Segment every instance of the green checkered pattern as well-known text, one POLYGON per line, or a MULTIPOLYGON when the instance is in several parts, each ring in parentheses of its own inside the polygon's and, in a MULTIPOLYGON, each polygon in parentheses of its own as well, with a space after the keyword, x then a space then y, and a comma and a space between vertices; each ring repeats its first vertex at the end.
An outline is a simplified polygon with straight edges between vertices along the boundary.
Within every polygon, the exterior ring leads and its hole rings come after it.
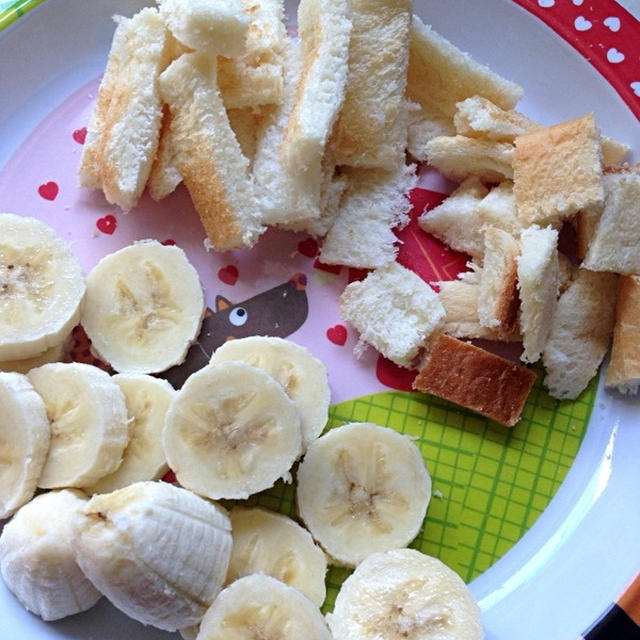
MULTIPOLYGON (((575 457, 587 427, 596 394, 596 380, 576 401, 556 401, 542 389, 540 370, 538 380, 526 404, 521 421, 510 429, 430 395, 404 392, 384 392, 341 403, 331 408, 328 429, 350 422, 375 422, 411 436, 419 447, 432 477, 433 494, 423 527, 411 546, 443 560, 468 582, 487 569, 519 540, 544 510, 564 479, 575 457)), ((251 502, 296 517, 295 487, 279 482, 274 488, 252 497, 251 502)), ((331 611, 340 585, 351 571, 331 567, 327 575, 328 596, 323 610, 331 611)))
POLYGON ((19 1, 5 2, 0 2, 0 32, 30 10, 43 2, 45 0, 17 0, 19 1))

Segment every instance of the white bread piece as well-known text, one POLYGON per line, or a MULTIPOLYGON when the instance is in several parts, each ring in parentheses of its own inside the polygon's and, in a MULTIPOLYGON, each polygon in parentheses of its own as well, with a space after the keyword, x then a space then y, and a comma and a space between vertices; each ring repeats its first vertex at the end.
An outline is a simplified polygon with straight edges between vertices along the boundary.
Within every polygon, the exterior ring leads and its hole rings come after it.
POLYGON ((484 253, 484 242, 482 225, 478 209, 480 203, 489 191, 477 178, 468 178, 456 189, 438 206, 422 214, 418 219, 418 223, 421 228, 444 242, 454 249, 468 254, 477 262, 481 264, 484 253))
POLYGON ((163 107, 163 116, 160 137, 155 157, 147 183, 147 187, 150 195, 155 201, 159 201, 172 193, 182 181, 182 176, 176 164, 176 151, 171 128, 171 113, 166 103, 163 107))
POLYGON ((640 168, 639 170, 620 173, 607 173, 603 179, 605 194, 604 208, 593 232, 583 264, 584 268, 596 271, 607 271, 630 275, 631 274, 640 275, 640 168))
POLYGON ((245 36, 251 19, 244 10, 244 6, 241 0, 157 0, 160 10, 160 14, 171 32, 180 42, 196 51, 233 57, 242 55, 245 48, 245 36))
POLYGON ((257 151, 257 136, 274 107, 270 106, 264 106, 262 107, 250 107, 227 109, 227 114, 230 125, 242 150, 243 154, 247 157, 251 168, 257 151))
POLYGON ((478 206, 478 213, 483 226, 492 226, 497 227, 506 231, 515 237, 519 236, 522 226, 517 213, 515 197, 513 190, 513 183, 510 181, 504 181, 499 184, 490 190, 488 194, 482 199, 478 206))
POLYGON ((621 276, 618 281, 618 287, 616 309, 616 316, 610 360, 605 377, 605 386, 609 388, 615 388, 622 393, 637 394, 640 383, 640 341, 638 337, 640 321, 640 276, 621 276))
POLYGON ((146 185, 158 145, 162 116, 162 105, 157 89, 157 77, 166 64, 167 48, 167 30, 156 9, 146 8, 131 18, 116 17, 117 27, 114 36, 105 75, 101 84, 97 103, 88 130, 79 171, 82 185, 102 189, 108 201, 126 211, 135 206, 146 185))
POLYGON ((264 229, 261 225, 254 189, 249 173, 249 161, 243 154, 231 126, 219 92, 216 86, 216 58, 207 54, 185 54, 172 63, 159 78, 160 90, 172 113, 171 127, 176 151, 176 163, 214 249, 221 251, 253 246, 264 229))
POLYGON ((483 267, 481 272, 480 287, 478 303, 478 317, 481 325, 491 328, 495 328, 504 333, 512 333, 517 325, 519 303, 517 287, 518 282, 517 273, 517 259, 520 254, 520 243, 506 231, 490 226, 484 229, 484 241, 485 245, 483 267))
POLYGON ((407 165, 403 162, 395 171, 390 172, 379 169, 344 169, 349 179, 349 187, 343 197, 336 218, 323 243, 320 258, 323 263, 343 265, 358 268, 375 269, 395 260, 398 252, 397 238, 393 232, 394 227, 407 225, 411 204, 407 196, 410 190, 416 186, 418 179, 414 165, 407 165))
POLYGON ((542 228, 535 225, 522 231, 520 238, 521 254, 517 261, 518 286, 521 304, 520 323, 524 350, 520 358, 525 362, 532 363, 537 361, 542 354, 550 332, 557 302, 559 286, 559 264, 557 247, 558 239, 558 232, 550 227, 542 228))
POLYGON ((624 163, 627 158, 630 151, 630 146, 625 143, 620 142, 607 136, 601 135, 602 160, 604 168, 615 167, 624 163))
POLYGON ((445 311, 434 290, 415 273, 394 262, 382 268, 374 270, 363 281, 355 281, 348 285, 340 298, 340 309, 342 317, 353 325, 361 333, 355 354, 361 354, 365 343, 369 344, 387 358, 402 367, 413 368, 417 363, 430 335, 443 326, 445 311))
POLYGON ((415 103, 408 102, 407 150, 412 157, 419 161, 427 161, 427 143, 432 139, 439 136, 450 136, 455 135, 456 131, 450 119, 441 115, 437 112, 431 112, 424 107, 415 103))
POLYGON ((513 163, 514 175, 514 189, 519 214, 525 227, 534 223, 556 225, 581 210, 602 207, 604 196, 602 184, 602 154, 599 133, 593 114, 519 136, 515 140, 516 150, 513 163))
POLYGON ((476 176, 485 182, 499 182, 505 179, 513 179, 513 170, 514 146, 510 143, 482 140, 459 135, 453 136, 441 136, 431 139, 425 146, 427 162, 438 170, 446 177, 454 181, 459 182, 470 176, 476 176))
POLYGON ((608 349, 615 321, 616 285, 616 278, 614 274, 593 272, 580 268, 575 278, 563 295, 559 298, 548 340, 543 353, 543 362, 546 372, 544 383, 553 397, 560 399, 575 399, 586 387, 595 374, 608 349))
POLYGON ((564 253, 557 252, 559 272, 558 275, 558 296, 565 292, 575 277, 579 269, 571 261, 564 253))
POLYGON ((337 165, 393 169, 403 162, 407 138, 406 118, 400 127, 397 122, 405 117, 403 113, 409 52, 409 33, 412 11, 412 0, 350 0, 351 17, 353 25, 349 47, 348 70, 345 98, 331 138, 332 149, 337 165))

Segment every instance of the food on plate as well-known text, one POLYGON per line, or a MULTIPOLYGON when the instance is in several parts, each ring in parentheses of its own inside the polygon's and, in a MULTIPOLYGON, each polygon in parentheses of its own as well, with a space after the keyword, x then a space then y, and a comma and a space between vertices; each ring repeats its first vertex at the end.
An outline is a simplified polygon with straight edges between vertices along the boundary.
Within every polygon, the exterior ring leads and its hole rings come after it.
POLYGON ((474 345, 444 334, 439 334, 433 340, 423 365, 413 384, 414 389, 432 394, 470 409, 500 423, 510 427, 515 425, 519 420, 526 400, 537 375, 528 368, 489 352, 474 345))
POLYGON ((45 463, 50 441, 50 427, 44 403, 25 375, 14 372, 0 372, 0 442, 2 446, 2 482, 0 486, 0 520, 10 517, 17 509, 33 498, 45 463))
POLYGON ((416 274, 397 263, 393 262, 368 274, 364 280, 353 282, 347 286, 340 298, 340 310, 342 317, 354 325, 361 334, 356 352, 363 350, 365 343, 372 346, 390 360, 403 367, 412 368, 424 351, 429 336, 443 325, 445 312, 434 290, 416 274))
POLYGON ((15 372, 26 374, 32 369, 50 363, 60 361, 63 357, 66 351, 67 345, 67 339, 65 341, 48 349, 40 354, 29 358, 13 360, 8 360, 0 361, 0 371, 15 372))
POLYGON ((178 246, 164 246, 155 240, 137 242, 103 257, 87 276, 87 292, 81 323, 92 342, 92 348, 96 354, 120 373, 158 373, 183 362, 189 348, 198 336, 206 307, 198 273, 188 260, 186 254, 178 246))
POLYGON ((363 561, 343 584, 338 594, 333 613, 326 615, 334 640, 376 640, 383 637, 387 640, 405 639, 414 640, 480 640, 484 637, 480 611, 471 593, 461 578, 438 559, 412 549, 399 549, 373 554, 363 561))
POLYGON ((209 608, 201 622, 197 639, 202 640, 226 640, 230 638, 279 638, 283 640, 297 640, 301 638, 308 640, 333 640, 319 608, 297 590, 269 576, 262 574, 253 574, 239 579, 224 589, 209 608))
POLYGON ((308 531, 287 516, 258 507, 251 508, 235 507, 230 513, 233 543, 231 557, 227 574, 227 585, 249 574, 264 573, 298 590, 319 608, 323 605, 326 595, 325 576, 327 568, 327 561, 324 553, 314 542, 308 531))
POLYGON ((279 382, 263 370, 241 362, 228 361, 207 365, 189 377, 172 402, 166 415, 163 436, 163 445, 167 462, 182 485, 201 495, 211 498, 243 499, 272 486, 280 478, 288 479, 291 467, 302 451, 302 441, 300 413, 279 382))
POLYGON ((36 392, 43 398, 48 418, 51 424, 51 439, 45 464, 37 485, 42 488, 82 487, 92 485, 102 477, 112 472, 120 465, 125 448, 129 440, 128 418, 124 396, 120 388, 105 371, 87 364, 79 363, 52 363, 30 370, 28 377, 36 392))
POLYGON ((263 370, 275 379, 283 388, 298 410, 301 422, 303 450, 319 436, 327 423, 330 398, 330 391, 326 366, 305 348, 291 341, 275 337, 253 336, 228 341, 214 352, 210 363, 215 364, 230 361, 240 361, 263 370))
POLYGON ((162 434, 166 412, 176 392, 166 380, 143 374, 117 374, 111 378, 120 388, 124 395, 128 416, 129 440, 123 453, 121 462, 115 471, 100 478, 94 485, 83 488, 90 495, 96 493, 105 493, 122 488, 139 481, 154 480, 161 478, 168 469, 162 445, 162 434))
POLYGON ((296 500, 300 516, 313 536, 329 555, 331 564, 353 567, 374 552, 407 546, 415 537, 422 526, 431 495, 431 479, 419 448, 410 438, 391 429, 371 423, 350 423, 329 431, 311 445, 298 469, 296 500))
POLYGON ((71 532, 73 523, 80 518, 80 511, 87 502, 87 497, 79 491, 65 489, 41 494, 22 507, 4 527, 0 536, 0 568, 5 584, 27 610, 47 621, 56 620, 90 609, 102 595, 87 578, 75 560, 71 532))
POLYGON ((618 281, 616 316, 611 353, 611 358, 605 375, 605 385, 610 388, 615 388, 624 393, 636 394, 640 383, 640 341, 638 341, 638 324, 640 320, 640 276, 628 276, 622 275, 618 281))
POLYGON ((79 319, 81 305, 85 292, 85 281, 80 262, 69 247, 52 228, 37 219, 8 213, 0 213, 0 361, 19 360, 35 357, 63 343, 79 319))
POLYGON ((224 581, 231 551, 231 525, 226 512, 219 506, 203 499, 186 490, 164 482, 140 482, 108 494, 96 495, 83 506, 72 527, 72 544, 77 563, 96 588, 118 608, 133 619, 171 632, 198 623, 219 592, 224 581))

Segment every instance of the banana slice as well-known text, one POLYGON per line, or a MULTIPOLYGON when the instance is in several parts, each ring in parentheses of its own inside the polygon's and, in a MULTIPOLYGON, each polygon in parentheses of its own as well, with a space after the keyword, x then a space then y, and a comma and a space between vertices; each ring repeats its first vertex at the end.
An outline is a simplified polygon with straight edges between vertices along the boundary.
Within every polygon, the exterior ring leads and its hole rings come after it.
POLYGON ((199 333, 205 310, 204 296, 197 273, 182 250, 176 246, 164 246, 156 241, 141 241, 106 256, 96 265, 87 277, 87 296, 81 322, 92 343, 92 348, 117 371, 123 373, 158 373, 183 362, 188 349, 199 333))
POLYGON ((175 631, 198 623, 222 586, 227 570, 231 549, 230 521, 224 510, 186 490, 164 482, 141 482, 108 494, 94 496, 82 509, 82 519, 74 524, 73 535, 77 562, 90 580, 115 606, 134 619, 168 631, 175 631))
POLYGON ((297 590, 263 574, 255 574, 241 578, 222 591, 206 613, 200 625, 198 640, 251 640, 259 638, 263 640, 331 640, 331 636, 322 615, 317 607, 297 590))
POLYGON ((117 374, 111 378, 121 389, 125 398, 127 410, 130 417, 130 438, 123 455, 122 463, 114 472, 102 478, 93 486, 85 491, 91 495, 95 493, 105 493, 122 488, 139 481, 160 479, 168 469, 162 445, 162 432, 164 425, 164 419, 170 403, 176 393, 172 386, 165 380, 142 374, 117 374))
POLYGON ((65 342, 48 349, 39 355, 24 359, 0 361, 0 371, 13 372, 18 372, 26 375, 32 369, 50 363, 59 361, 63 358, 67 344, 65 342))
POLYGON ((343 584, 337 596, 333 613, 326 615, 333 637, 337 640, 454 640, 480 640, 484 637, 480 611, 469 590, 461 578, 439 560, 412 549, 399 549, 374 554, 365 559, 343 584))
POLYGON ((0 372, 0 520, 9 517, 20 507, 31 499, 35 493, 46 459, 50 441, 50 428, 44 403, 25 375, 12 372, 0 372))
POLYGON ((314 542, 310 534, 293 520, 283 515, 260 508, 246 508, 236 507, 231 512, 233 546, 227 577, 227 584, 247 575, 258 573, 269 575, 298 590, 318 607, 322 605, 326 596, 325 576, 327 568, 327 561, 324 553, 314 542))
POLYGON ((0 216, 0 360, 18 360, 33 357, 63 342, 79 319, 81 302, 85 293, 85 281, 80 263, 71 250, 51 228, 37 219, 2 212, 0 216))
POLYGON ((29 371, 28 379, 43 399, 51 426, 51 440, 48 454, 39 482, 40 488, 84 487, 94 485, 101 477, 114 471, 120 464, 129 439, 128 419, 124 395, 106 372, 87 364, 79 363, 51 363, 29 371))
POLYGON ((279 478, 290 479, 289 470, 301 452, 302 445, 299 413, 280 385, 264 371, 241 362, 225 362, 206 366, 190 376, 171 404, 165 420, 163 444, 167 462, 182 485, 201 495, 211 498, 242 499, 272 486, 279 478))
POLYGON ((87 610, 97 602, 101 595, 81 571, 74 558, 71 540, 71 527, 73 520, 80 518, 79 512, 88 499, 81 492, 74 490, 60 490, 39 495, 19 510, 12 520, 6 524, 0 536, 0 569, 6 585, 26 609, 46 620, 55 620, 87 610))
POLYGON ((211 359, 211 363, 234 360, 243 361, 253 366, 263 369, 279 382, 297 407, 300 413, 304 449, 319 436, 327 422, 330 393, 326 366, 305 348, 290 341, 274 337, 252 336, 227 342, 216 350, 211 359))
POLYGON ((297 505, 301 517, 314 537, 330 556, 330 563, 354 567, 373 552, 406 546, 417 534, 424 519, 431 493, 431 480, 419 450, 409 438, 388 428, 369 423, 351 423, 330 431, 311 445, 298 469, 297 505))

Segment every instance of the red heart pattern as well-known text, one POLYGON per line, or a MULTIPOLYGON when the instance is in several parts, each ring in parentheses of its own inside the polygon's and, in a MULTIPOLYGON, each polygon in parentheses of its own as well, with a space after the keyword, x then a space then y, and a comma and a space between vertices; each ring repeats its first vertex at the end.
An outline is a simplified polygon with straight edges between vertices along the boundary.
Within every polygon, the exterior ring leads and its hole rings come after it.
POLYGON ((344 325, 338 324, 328 329, 326 333, 328 339, 333 343, 339 346, 343 346, 345 344, 347 337, 347 330, 344 325))
POLYGON ((116 229, 117 225, 116 217, 110 214, 102 218, 99 218, 96 223, 98 230, 105 234, 112 235, 116 229))
POLYGON ((315 258, 318 253, 319 247, 317 241, 311 237, 298 243, 298 249, 299 253, 309 258, 315 258))
POLYGON ((218 270, 218 278, 224 283, 231 286, 235 285, 238 279, 239 275, 238 269, 233 265, 228 265, 218 270))
POLYGON ((87 132, 87 127, 82 127, 82 128, 74 130, 72 136, 75 141, 79 144, 83 145, 85 143, 87 132))
POLYGON ((56 182, 50 181, 43 184, 38 187, 38 192, 40 196, 44 199, 51 201, 55 200, 59 192, 59 188, 56 182))

